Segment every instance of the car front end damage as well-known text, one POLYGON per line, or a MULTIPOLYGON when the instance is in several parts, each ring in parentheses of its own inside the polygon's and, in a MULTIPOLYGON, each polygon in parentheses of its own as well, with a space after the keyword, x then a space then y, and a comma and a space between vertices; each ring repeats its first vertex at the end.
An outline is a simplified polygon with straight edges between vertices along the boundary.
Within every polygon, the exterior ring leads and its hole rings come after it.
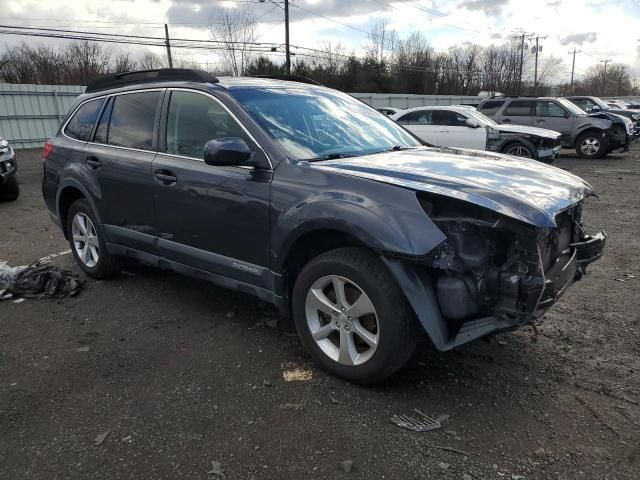
POLYGON ((590 118, 597 118, 610 121, 610 127, 603 130, 602 135, 606 142, 608 147, 608 151, 620 150, 624 152, 628 151, 630 146, 637 138, 634 125, 631 119, 616 114, 605 112, 595 113, 589 115, 590 118))
POLYGON ((586 233, 582 219, 582 203, 577 203, 555 215, 556 227, 537 227, 509 218, 475 205, 453 201, 441 202, 422 196, 420 201, 432 220, 448 238, 422 259, 407 259, 389 258, 385 260, 404 290, 420 321, 438 350, 447 350, 475 339, 497 332, 511 330, 541 318, 548 309, 560 299, 570 285, 584 276, 588 265, 601 257, 606 241, 605 231, 592 236, 586 233))
MULTIPOLYGON (((558 156, 561 149, 561 134, 556 132, 550 132, 542 135, 534 133, 530 133, 507 131, 491 127, 487 127, 488 130, 486 151, 502 152, 505 146, 513 142, 524 143, 533 154, 534 159, 538 160, 545 163, 550 163, 558 156)), ((518 127, 519 130, 523 130, 527 127, 518 127)))
POLYGON ((17 165, 15 153, 7 141, 0 137, 0 187, 8 183, 11 178, 15 177, 17 170, 17 165))

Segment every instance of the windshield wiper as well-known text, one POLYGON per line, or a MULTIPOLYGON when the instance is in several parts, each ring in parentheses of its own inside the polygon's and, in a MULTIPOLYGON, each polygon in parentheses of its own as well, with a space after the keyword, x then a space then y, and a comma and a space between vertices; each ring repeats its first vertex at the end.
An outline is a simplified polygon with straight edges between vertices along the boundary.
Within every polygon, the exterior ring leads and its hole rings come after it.
POLYGON ((357 156, 357 155, 349 153, 343 153, 335 152, 313 158, 307 159, 305 161, 312 162, 326 160, 332 160, 337 159, 348 158, 357 156))

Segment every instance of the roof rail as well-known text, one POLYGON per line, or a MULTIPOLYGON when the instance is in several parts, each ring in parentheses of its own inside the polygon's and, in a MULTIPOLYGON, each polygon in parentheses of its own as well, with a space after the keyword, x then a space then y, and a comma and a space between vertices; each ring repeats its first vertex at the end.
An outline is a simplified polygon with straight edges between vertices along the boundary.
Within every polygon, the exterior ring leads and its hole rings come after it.
POLYGON ((218 79, 210 73, 197 69, 183 69, 161 68, 163 69, 143 70, 102 75, 90 81, 86 88, 85 93, 89 93, 114 88, 143 83, 167 81, 184 81, 217 83, 218 79))
POLYGON ((307 77, 295 75, 249 75, 249 77, 254 78, 260 78, 282 80, 310 84, 321 86, 324 86, 316 81, 307 77))

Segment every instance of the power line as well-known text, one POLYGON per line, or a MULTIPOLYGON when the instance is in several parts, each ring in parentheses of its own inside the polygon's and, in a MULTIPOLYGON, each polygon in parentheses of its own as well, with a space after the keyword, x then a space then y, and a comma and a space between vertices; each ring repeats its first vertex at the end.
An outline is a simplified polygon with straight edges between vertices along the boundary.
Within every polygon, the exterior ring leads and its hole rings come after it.
POLYGON ((351 25, 340 22, 331 18, 317 13, 300 6, 292 3, 291 6, 299 9, 316 16, 332 22, 351 29, 371 36, 371 32, 355 27, 351 25))

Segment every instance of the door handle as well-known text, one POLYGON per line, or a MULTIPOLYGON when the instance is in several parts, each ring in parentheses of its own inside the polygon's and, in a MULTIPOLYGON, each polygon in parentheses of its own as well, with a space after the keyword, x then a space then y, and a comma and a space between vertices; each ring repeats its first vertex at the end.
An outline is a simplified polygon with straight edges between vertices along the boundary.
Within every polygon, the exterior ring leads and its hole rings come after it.
POLYGON ((448 130, 438 130, 438 133, 447 133, 450 131, 448 130))
POLYGON ((501 120, 503 121, 501 122, 506 123, 511 123, 511 120, 508 118, 506 118, 501 120))
POLYGON ((547 122, 543 119, 539 119, 535 121, 538 123, 543 123, 547 122))
POLYGON ((177 180, 177 176, 173 172, 166 170, 158 170, 154 173, 154 177, 157 182, 163 185, 168 186, 176 184, 177 180))
POLYGON ((95 170, 101 167, 102 166, 102 162, 97 157, 93 156, 90 156, 86 157, 85 162, 91 169, 95 170))

